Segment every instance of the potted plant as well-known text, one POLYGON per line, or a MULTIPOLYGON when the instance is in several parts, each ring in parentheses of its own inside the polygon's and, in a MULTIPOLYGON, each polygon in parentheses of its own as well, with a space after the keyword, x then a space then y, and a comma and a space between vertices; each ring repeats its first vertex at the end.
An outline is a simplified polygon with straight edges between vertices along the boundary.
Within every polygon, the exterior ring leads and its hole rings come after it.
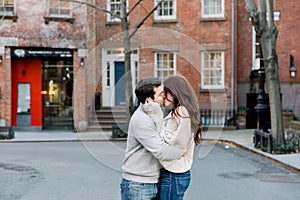
POLYGON ((246 107, 239 107, 237 111, 236 120, 237 129, 238 128, 246 128, 246 107))

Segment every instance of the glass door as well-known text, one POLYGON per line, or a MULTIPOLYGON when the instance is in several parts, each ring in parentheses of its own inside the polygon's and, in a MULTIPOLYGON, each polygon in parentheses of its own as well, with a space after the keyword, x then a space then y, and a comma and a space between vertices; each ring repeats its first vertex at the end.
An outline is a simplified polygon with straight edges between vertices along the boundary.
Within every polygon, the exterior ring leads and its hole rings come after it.
POLYGON ((30 105, 30 98, 31 100, 30 91, 30 83, 18 83, 18 98, 17 117, 17 126, 31 126, 31 122, 30 105))
POLYGON ((73 92, 73 65, 72 60, 55 60, 57 61, 49 60, 45 60, 43 63, 43 82, 42 86, 43 104, 43 129, 73 129, 73 100, 72 96, 73 92))

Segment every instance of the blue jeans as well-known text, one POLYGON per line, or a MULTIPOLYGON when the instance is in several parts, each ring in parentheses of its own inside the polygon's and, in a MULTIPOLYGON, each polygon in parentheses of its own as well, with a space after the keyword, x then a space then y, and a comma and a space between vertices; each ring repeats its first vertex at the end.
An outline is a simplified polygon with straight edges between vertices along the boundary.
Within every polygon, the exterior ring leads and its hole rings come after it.
POLYGON ((190 171, 188 171, 184 173, 173 173, 168 171, 164 169, 161 169, 161 173, 160 192, 160 200, 183 200, 184 195, 190 183, 191 177, 190 171))
POLYGON ((158 183, 140 183, 132 181, 127 180, 123 178, 122 178, 120 186, 121 190, 121 199, 124 200, 150 200, 154 198, 157 194, 158 190, 158 183))

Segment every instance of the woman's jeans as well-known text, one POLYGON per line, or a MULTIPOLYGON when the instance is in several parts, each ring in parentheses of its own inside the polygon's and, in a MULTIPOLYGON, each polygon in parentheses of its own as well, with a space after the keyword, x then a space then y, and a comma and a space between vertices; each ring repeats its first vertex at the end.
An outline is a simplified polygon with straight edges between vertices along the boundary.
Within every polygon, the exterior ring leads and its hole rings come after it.
POLYGON ((190 183, 191 177, 190 171, 188 171, 184 173, 173 173, 168 171, 164 169, 161 169, 161 175, 160 196, 160 200, 183 200, 183 198, 184 194, 188 187, 190 183))
POLYGON ((123 178, 122 178, 120 186, 121 190, 121 199, 124 200, 150 200, 154 198, 157 194, 158 190, 158 183, 140 183, 127 180, 123 178))

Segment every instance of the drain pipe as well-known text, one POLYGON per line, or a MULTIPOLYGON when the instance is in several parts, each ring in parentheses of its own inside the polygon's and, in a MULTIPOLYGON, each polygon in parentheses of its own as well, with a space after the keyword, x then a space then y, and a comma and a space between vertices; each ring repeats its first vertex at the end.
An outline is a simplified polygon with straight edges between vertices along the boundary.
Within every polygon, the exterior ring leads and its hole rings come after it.
POLYGON ((232 111, 229 117, 227 117, 226 124, 228 126, 230 121, 234 119, 235 117, 235 104, 234 100, 235 90, 235 50, 235 29, 234 25, 235 21, 234 19, 235 15, 235 10, 234 6, 235 2, 236 1, 232 0, 231 17, 231 111, 232 111))

